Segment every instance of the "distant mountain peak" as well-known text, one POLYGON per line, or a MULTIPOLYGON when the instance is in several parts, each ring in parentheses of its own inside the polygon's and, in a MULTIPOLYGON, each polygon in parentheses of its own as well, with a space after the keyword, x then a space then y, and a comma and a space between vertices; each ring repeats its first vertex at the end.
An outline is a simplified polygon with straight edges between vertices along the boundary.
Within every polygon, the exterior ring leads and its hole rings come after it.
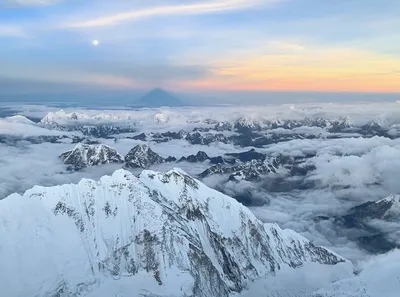
POLYGON ((161 88, 157 87, 153 89, 149 92, 151 93, 152 92, 164 93, 168 93, 166 91, 161 88))
POLYGON ((156 153, 146 144, 138 144, 140 145, 136 145, 133 149, 131 149, 125 157, 126 167, 129 168, 147 168, 151 166, 152 165, 157 164, 164 163, 165 161, 161 156, 156 153))
POLYGON ((61 154, 59 157, 63 162, 64 164, 68 165, 68 170, 79 170, 84 168, 98 165, 102 164, 115 163, 123 163, 123 157, 114 149, 106 145, 101 144, 99 145, 90 145, 86 144, 78 143, 73 149, 61 154))
POLYGON ((153 107, 170 106, 180 106, 184 104, 177 98, 168 92, 160 88, 155 88, 147 93, 141 98, 136 102, 137 105, 153 107))

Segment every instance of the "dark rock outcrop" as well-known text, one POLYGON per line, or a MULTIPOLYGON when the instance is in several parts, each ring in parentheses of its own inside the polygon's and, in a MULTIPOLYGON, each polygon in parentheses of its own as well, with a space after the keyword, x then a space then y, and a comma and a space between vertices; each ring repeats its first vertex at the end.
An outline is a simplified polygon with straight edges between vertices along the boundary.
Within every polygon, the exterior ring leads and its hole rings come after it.
POLYGON ((209 159, 210 159, 208 155, 203 151, 199 151, 196 155, 190 155, 187 157, 181 157, 183 158, 179 159, 179 162, 186 161, 192 163, 203 162, 209 159))
POLYGON ((149 168, 151 165, 163 163, 165 162, 164 158, 163 158, 152 150, 149 146, 145 144, 141 144, 136 146, 128 152, 128 153, 125 157, 125 167, 128 168, 149 168))

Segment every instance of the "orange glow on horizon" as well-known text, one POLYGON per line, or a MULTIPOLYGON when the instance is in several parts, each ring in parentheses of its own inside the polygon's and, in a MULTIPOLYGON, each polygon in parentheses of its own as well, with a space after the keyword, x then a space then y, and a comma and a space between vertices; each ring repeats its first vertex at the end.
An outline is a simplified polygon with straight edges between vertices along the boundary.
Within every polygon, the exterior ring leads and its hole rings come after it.
POLYGON ((323 81, 309 79, 285 80, 276 80, 272 82, 258 83, 234 82, 231 83, 222 81, 208 80, 180 83, 177 87, 184 89, 209 90, 248 91, 314 91, 337 92, 346 92, 387 93, 400 93, 400 87, 399 85, 400 77, 398 78, 392 78, 379 84, 371 79, 371 81, 365 80, 341 81, 339 80, 323 81))
POLYGON ((385 56, 376 53, 349 49, 316 49, 312 50, 304 50, 290 54, 267 55, 254 55, 253 57, 239 56, 230 57, 224 60, 214 62, 214 68, 210 77, 197 81, 190 81, 179 83, 179 87, 186 89, 261 91, 318 91, 341 92, 369 92, 400 93, 400 57, 385 56))

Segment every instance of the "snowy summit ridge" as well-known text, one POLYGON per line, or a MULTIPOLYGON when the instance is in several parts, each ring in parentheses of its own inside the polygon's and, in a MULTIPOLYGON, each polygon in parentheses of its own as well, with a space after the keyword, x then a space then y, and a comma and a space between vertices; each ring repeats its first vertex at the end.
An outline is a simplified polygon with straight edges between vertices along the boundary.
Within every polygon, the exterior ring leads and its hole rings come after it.
POLYGON ((293 231, 280 229, 276 224, 263 224, 247 209, 233 199, 207 187, 178 168, 165 173, 144 170, 138 178, 126 170, 118 170, 111 176, 104 176, 98 181, 83 179, 79 183, 46 188, 36 186, 22 195, 14 194, 0 201, 0 251, 0 280, 0 290, 6 296, 86 296, 104 284, 126 279, 134 280, 139 278, 152 284, 136 295, 157 296, 156 290, 170 290, 164 296, 225 297, 244 290, 250 282, 262 278, 272 277, 283 268, 294 269, 308 263, 315 263, 330 269, 340 265, 351 265, 341 257, 321 247, 317 247, 293 231))
POLYGON ((125 162, 126 162, 125 166, 128 168, 142 168, 144 169, 150 167, 151 165, 163 163, 166 161, 151 149, 147 144, 140 144, 132 148, 125 157, 125 162))
POLYGON ((102 164, 113 163, 123 163, 124 158, 114 149, 106 145, 101 144, 99 145, 91 145, 79 143, 73 149, 62 154, 59 157, 65 164, 70 166, 70 169, 79 170, 83 168, 102 164))

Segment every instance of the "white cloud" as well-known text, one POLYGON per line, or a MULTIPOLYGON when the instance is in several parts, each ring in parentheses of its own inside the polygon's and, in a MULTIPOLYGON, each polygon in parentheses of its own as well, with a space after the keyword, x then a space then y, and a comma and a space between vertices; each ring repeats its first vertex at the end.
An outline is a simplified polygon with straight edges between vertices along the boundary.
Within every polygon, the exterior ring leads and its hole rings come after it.
POLYGON ((108 15, 102 17, 89 19, 88 20, 72 22, 65 25, 67 27, 89 27, 106 26, 128 21, 131 21, 143 18, 148 18, 157 16, 176 15, 185 15, 189 14, 191 15, 233 10, 248 8, 258 5, 265 5, 277 2, 280 0, 221 0, 217 1, 212 1, 208 2, 178 5, 160 6, 143 9, 130 10, 116 14, 108 15))
POLYGON ((3 3, 4 6, 9 7, 15 7, 34 6, 44 6, 53 5, 58 3, 62 1, 63 0, 2 0, 4 1, 0 1, 0 7, 3 3))
POLYGON ((286 42, 282 41, 273 41, 268 43, 268 47, 273 50, 276 50, 282 52, 296 52, 304 50, 306 48, 302 45, 297 43, 286 42))
POLYGON ((37 125, 33 123, 32 124, 28 123, 20 122, 16 121, 13 119, 7 119, 5 120, 0 118, 0 135, 8 135, 24 137, 37 136, 49 136, 54 135, 54 136, 63 134, 64 135, 70 135, 72 134, 67 132, 61 133, 60 131, 50 130, 44 128, 37 125))
MULTIPOLYGON (((266 222, 277 222, 281 227, 293 229, 317 244, 325 246, 352 260, 363 259, 366 255, 355 243, 347 238, 346 233, 329 220, 315 221, 315 216, 341 216, 352 207, 368 201, 381 199, 392 193, 400 193, 398 178, 400 174, 400 139, 391 139, 380 137, 369 138, 295 140, 269 146, 259 150, 269 154, 282 154, 298 156, 315 152, 315 157, 309 159, 309 163, 315 165, 316 169, 304 177, 288 178, 284 172, 277 176, 272 174, 268 176, 259 184, 242 181, 238 183, 226 183, 227 176, 214 176, 204 181, 209 185, 223 190, 233 196, 250 193, 255 202, 266 201, 267 205, 260 207, 251 207, 257 217, 266 222), (295 187, 284 192, 273 192, 268 189, 282 181, 296 185, 303 182, 310 185, 301 191, 295 187)), ((289 109, 290 105, 257 107, 168 108, 135 110, 114 110, 66 109, 67 112, 75 112, 84 119, 91 118, 87 123, 108 123, 112 122, 116 125, 134 121, 140 123, 137 127, 138 131, 128 136, 133 136, 145 132, 178 131, 182 128, 189 131, 201 124, 187 123, 208 118, 223 120, 233 120, 244 115, 259 119, 290 118, 299 118, 321 116, 328 118, 346 115, 352 116, 350 120, 360 123, 385 115, 389 124, 398 122, 400 117, 397 113, 389 113, 397 103, 344 105, 338 104, 297 104, 295 109, 289 109), (154 115, 161 113, 170 120, 162 124, 154 122, 154 115)), ((47 185, 76 182, 83 177, 98 179, 102 175, 111 173, 122 165, 110 165, 88 168, 81 172, 65 173, 65 167, 57 158, 59 154, 72 148, 75 144, 65 143, 53 143, 32 144, 21 141, 16 148, 0 144, 1 165, 0 178, 0 199, 14 191, 22 192, 36 184, 47 185)), ((209 146, 191 145, 183 140, 175 140, 165 143, 151 143, 151 148, 164 157, 173 156, 178 158, 203 150, 210 156, 222 155, 227 152, 235 152, 247 150, 230 144, 213 144, 209 146)), ((45 133, 57 133, 37 126, 2 120, 0 124, 0 134, 23 135, 39 135, 45 133)), ((195 175, 203 171, 209 164, 170 163, 158 166, 151 169, 166 171, 176 166, 181 167, 190 174, 195 175)), ((114 139, 99 139, 103 143, 111 146, 124 155, 140 141, 124 138, 114 143, 114 139)), ((20 108, 23 114, 43 116, 48 108, 28 106, 20 108)), ((383 230, 395 230, 398 225, 382 222, 370 222, 383 230)), ((398 238, 399 234, 393 231, 393 236, 398 238)), ((129 135, 118 135, 123 138, 129 135)), ((53 107, 47 111, 54 111, 53 107)))
POLYGON ((328 297, 343 296, 360 296, 381 297, 379 296, 393 297, 398 296, 400 281, 399 279, 400 269, 398 264, 400 260, 400 250, 396 250, 387 254, 374 257, 362 264, 362 271, 358 276, 339 281, 330 285, 325 289, 319 290, 314 296, 328 297))
POLYGON ((26 33, 23 28, 20 27, 15 25, 1 24, 0 22, 0 37, 25 37, 26 35, 26 33))

